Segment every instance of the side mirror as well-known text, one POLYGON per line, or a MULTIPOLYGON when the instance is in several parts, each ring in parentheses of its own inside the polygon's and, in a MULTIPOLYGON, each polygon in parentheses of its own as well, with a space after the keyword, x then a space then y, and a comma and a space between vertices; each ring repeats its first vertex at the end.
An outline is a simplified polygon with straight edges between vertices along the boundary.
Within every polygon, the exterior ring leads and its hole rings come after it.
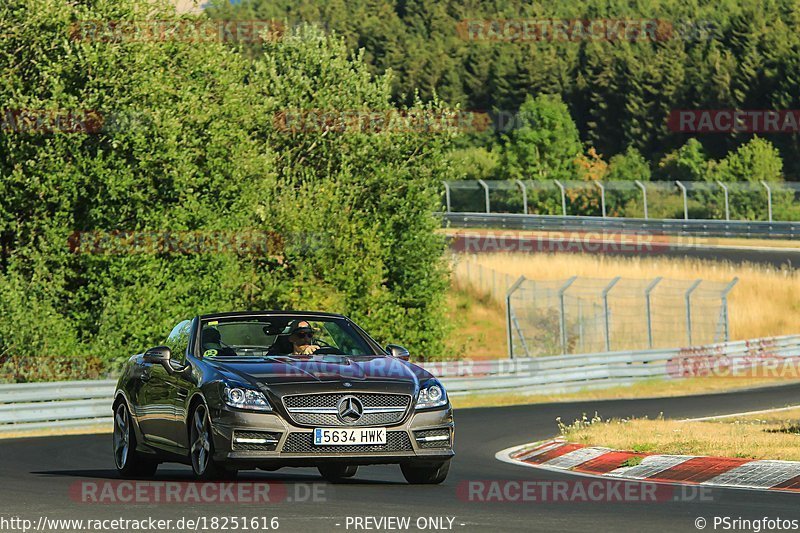
POLYGON ((410 355, 409 351, 405 348, 398 345, 390 344, 386 346, 386 350, 392 357, 400 359, 404 361, 409 361, 410 355))
POLYGON ((171 351, 169 347, 165 346, 158 346, 148 349, 145 353, 143 359, 146 363, 160 364, 165 365, 171 360, 171 351))

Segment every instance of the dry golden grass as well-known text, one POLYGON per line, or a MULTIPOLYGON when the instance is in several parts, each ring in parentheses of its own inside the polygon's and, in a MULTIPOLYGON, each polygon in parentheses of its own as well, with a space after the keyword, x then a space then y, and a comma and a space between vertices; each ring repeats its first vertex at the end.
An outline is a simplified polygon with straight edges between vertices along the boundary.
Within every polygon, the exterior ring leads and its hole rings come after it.
POLYGON ((621 386, 604 389, 582 391, 560 394, 527 394, 519 393, 473 394, 450 397, 455 408, 463 408, 518 405, 579 401, 647 398, 652 397, 671 397, 732 391, 756 387, 785 385, 790 382, 786 380, 777 381, 771 378, 721 378, 708 377, 679 380, 647 380, 628 386, 621 386))
POLYGON ((644 453, 699 455, 755 459, 800 460, 800 426, 800 417, 790 421, 756 422, 734 418, 725 422, 715 421, 691 422, 658 419, 654 420, 643 419, 615 420, 587 423, 578 422, 567 427, 563 433, 567 440, 578 443, 644 453))
POLYGON ((777 423, 782 423, 791 425, 800 423, 800 407, 795 406, 789 408, 777 409, 750 415, 720 418, 719 420, 723 422, 728 422, 732 420, 743 422, 768 424, 777 423))
POLYGON ((692 259, 682 259, 651 257, 618 257, 598 255, 560 254, 522 254, 498 253, 477 255, 474 260, 485 267, 516 277, 523 275, 531 279, 542 280, 563 279, 573 276, 609 279, 619 275, 624 278, 651 279, 657 276, 685 280, 701 278, 706 280, 727 282, 738 276, 739 282, 729 296, 730 332, 732 340, 753 338, 798 333, 800 321, 800 271, 780 270, 762 265, 748 264, 738 265, 692 259))
POLYGON ((448 319, 454 328, 452 333, 446 340, 447 353, 455 359, 462 357, 473 359, 493 359, 507 357, 506 325, 504 315, 494 302, 485 297, 479 295, 458 290, 453 288, 448 295, 448 319))

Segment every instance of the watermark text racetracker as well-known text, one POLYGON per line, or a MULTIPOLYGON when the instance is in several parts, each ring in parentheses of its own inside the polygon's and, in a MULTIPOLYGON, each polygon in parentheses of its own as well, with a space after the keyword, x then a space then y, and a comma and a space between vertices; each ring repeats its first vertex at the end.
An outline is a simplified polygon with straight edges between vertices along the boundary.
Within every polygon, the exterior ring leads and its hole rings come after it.
POLYGON ((327 501, 330 490, 329 485, 318 483, 247 482, 207 482, 203 483, 168 481, 83 480, 72 484, 69 489, 70 499, 78 503, 107 505, 166 504, 252 504, 259 505, 289 503, 315 503, 327 501))
POLYGON ((460 500, 473 503, 527 503, 531 504, 560 503, 570 504, 581 503, 625 503, 710 502, 714 500, 710 487, 688 486, 673 486, 651 483, 596 479, 581 479, 566 481, 536 480, 464 480, 457 485, 457 495, 460 500))
POLYGON ((688 245, 683 240, 652 233, 571 232, 567 231, 550 231, 528 234, 511 231, 486 231, 484 232, 456 232, 448 235, 451 249, 456 252, 469 254, 506 252, 523 253, 607 253, 632 254, 658 254, 688 245))
POLYGON ((43 516, 33 519, 14 516, 9 518, 0 517, 0 531, 28 533, 34 531, 42 532, 63 531, 117 532, 132 531, 209 531, 266 531, 279 529, 281 522, 277 516, 203 516, 160 519, 149 517, 135 519, 119 517, 117 518, 91 519, 55 518, 43 516))

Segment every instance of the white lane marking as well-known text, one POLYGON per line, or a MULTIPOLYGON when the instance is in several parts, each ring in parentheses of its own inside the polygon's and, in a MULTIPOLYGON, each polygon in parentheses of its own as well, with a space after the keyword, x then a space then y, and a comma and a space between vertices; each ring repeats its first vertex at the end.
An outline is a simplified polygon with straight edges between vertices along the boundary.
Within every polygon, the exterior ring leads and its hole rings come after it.
MULTIPOLYGON (((565 475, 597 479, 608 479, 608 475, 600 475, 591 473, 568 470, 558 467, 554 467, 544 464, 523 462, 512 458, 513 454, 521 450, 532 446, 544 444, 547 441, 541 441, 537 443, 529 443, 515 446, 499 451, 495 454, 495 458, 499 461, 520 466, 548 471, 565 475)), ((766 487, 754 486, 720 485, 715 485, 728 490, 735 490, 780 492, 797 494, 796 491, 785 489, 774 489, 766 487)), ((681 486, 695 486, 695 484, 678 481, 662 480, 648 480, 630 479, 631 482, 670 486, 680 485, 681 486)), ((707 481, 705 486, 712 486, 707 481)), ((616 477, 614 479, 626 479, 616 477)))
POLYGON ((773 487, 800 475, 800 462, 769 460, 760 460, 746 463, 721 474, 703 483, 709 485, 767 488, 773 487))
POLYGON ((679 465, 696 456, 674 455, 655 455, 653 456, 646 456, 639 465, 618 468, 604 475, 612 477, 620 477, 636 479, 646 479, 675 466, 679 465))
POLYGON ((800 405, 792 405, 787 407, 744 412, 721 415, 684 419, 681 421, 690 422, 713 420, 745 416, 786 411, 800 408, 800 405))
POLYGON ((607 448, 591 447, 587 447, 574 450, 558 457, 552 459, 542 464, 553 467, 568 469, 572 468, 607 454, 613 450, 607 448))

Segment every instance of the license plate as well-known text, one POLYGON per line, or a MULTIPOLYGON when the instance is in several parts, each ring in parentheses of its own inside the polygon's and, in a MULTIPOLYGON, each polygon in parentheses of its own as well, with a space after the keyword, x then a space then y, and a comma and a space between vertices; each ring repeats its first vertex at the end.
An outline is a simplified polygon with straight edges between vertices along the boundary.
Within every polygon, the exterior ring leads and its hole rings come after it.
POLYGON ((334 445, 381 445, 386 444, 386 428, 361 428, 357 429, 353 428, 342 429, 324 428, 316 428, 314 431, 314 444, 323 446, 334 445))

